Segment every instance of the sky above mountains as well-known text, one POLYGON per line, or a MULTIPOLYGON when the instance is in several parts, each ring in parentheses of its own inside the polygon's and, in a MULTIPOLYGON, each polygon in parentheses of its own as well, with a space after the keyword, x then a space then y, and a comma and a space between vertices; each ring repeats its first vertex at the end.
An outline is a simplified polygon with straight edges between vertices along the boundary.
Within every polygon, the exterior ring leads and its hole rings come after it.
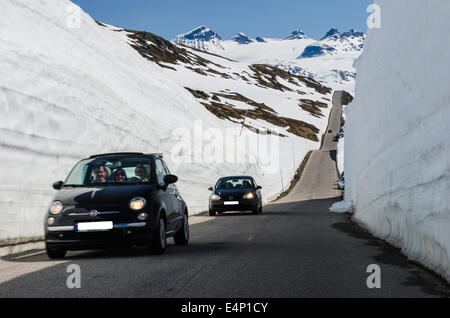
POLYGON ((200 25, 206 25, 216 32, 224 39, 229 39, 239 32, 243 32, 253 39, 257 36, 279 38, 286 38, 293 30, 302 29, 308 37, 321 39, 330 28, 337 28, 341 31, 353 28, 359 31, 366 32, 367 7, 374 0, 347 0, 343 1, 327 0, 281 0, 277 1, 269 0, 188 0, 135 0, 131 1, 113 0, 71 0, 94 18, 106 23, 132 29, 150 31, 170 40, 178 34, 185 33, 200 25))

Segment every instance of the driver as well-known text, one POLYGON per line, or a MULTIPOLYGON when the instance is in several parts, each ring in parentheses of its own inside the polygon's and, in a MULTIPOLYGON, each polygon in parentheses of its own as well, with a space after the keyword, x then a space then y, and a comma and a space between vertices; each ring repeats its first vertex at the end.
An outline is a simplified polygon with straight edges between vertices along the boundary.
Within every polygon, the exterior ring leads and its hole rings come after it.
POLYGON ((107 173, 106 169, 104 165, 99 165, 101 166, 96 167, 94 171, 96 177, 95 182, 98 183, 105 183, 107 180, 107 173))
POLYGON ((147 173, 145 168, 142 164, 138 164, 135 169, 135 175, 141 179, 143 183, 144 182, 148 182, 149 180, 148 176, 147 178, 147 173))

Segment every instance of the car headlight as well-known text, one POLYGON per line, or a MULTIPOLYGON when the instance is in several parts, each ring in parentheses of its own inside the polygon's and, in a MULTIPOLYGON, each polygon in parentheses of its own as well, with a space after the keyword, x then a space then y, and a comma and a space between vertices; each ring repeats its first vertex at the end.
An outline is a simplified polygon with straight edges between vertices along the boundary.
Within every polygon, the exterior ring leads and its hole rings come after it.
POLYGON ((130 209, 135 210, 141 210, 146 205, 146 201, 144 198, 140 197, 136 197, 131 200, 130 199, 129 205, 130 209))
POLYGON ((212 200, 220 200, 221 198, 219 195, 215 194, 214 193, 211 197, 212 200))
POLYGON ((253 199, 254 198, 254 194, 251 192, 246 194, 242 197, 245 199, 253 199))
POLYGON ((53 201, 49 208, 49 212, 54 215, 57 215, 62 212, 63 206, 62 202, 58 201, 53 201))

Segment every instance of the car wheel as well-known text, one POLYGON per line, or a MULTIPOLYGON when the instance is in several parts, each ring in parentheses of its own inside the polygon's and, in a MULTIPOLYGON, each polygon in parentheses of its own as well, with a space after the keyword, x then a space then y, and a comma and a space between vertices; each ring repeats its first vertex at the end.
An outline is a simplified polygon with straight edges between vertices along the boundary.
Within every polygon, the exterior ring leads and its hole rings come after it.
POLYGON ((259 210, 258 205, 256 207, 252 209, 252 214, 256 214, 254 215, 258 214, 259 210))
POLYGON ((259 212, 257 213, 262 214, 263 210, 262 204, 261 203, 259 210, 259 212))
POLYGON ((189 240, 189 227, 188 216, 186 212, 183 217, 183 223, 179 231, 175 234, 174 239, 175 244, 178 245, 187 245, 189 240))
POLYGON ((59 249, 49 248, 46 244, 46 252, 49 258, 52 259, 61 259, 65 257, 67 251, 64 249, 59 249))
POLYGON ((216 216, 216 212, 212 210, 209 210, 209 215, 212 216, 216 216))
POLYGON ((160 218, 158 222, 158 226, 150 246, 150 252, 153 254, 164 254, 166 250, 167 244, 166 230, 166 226, 165 222, 163 218, 160 218))

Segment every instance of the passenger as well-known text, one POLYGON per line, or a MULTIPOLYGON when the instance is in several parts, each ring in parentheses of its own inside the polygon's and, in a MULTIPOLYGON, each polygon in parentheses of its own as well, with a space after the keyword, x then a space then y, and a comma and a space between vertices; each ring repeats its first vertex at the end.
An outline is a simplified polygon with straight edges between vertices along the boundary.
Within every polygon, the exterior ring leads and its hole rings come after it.
POLYGON ((135 169, 135 175, 140 178, 141 181, 142 179, 142 182, 148 182, 149 180, 145 167, 141 164, 138 164, 135 169))
POLYGON ((249 181, 245 180, 243 183, 242 188, 247 189, 248 189, 252 188, 251 183, 249 181))
POLYGON ((107 176, 108 174, 106 169, 104 165, 100 165, 94 169, 94 172, 96 177, 95 182, 98 183, 103 183, 107 182, 107 176))
POLYGON ((119 168, 115 171, 114 176, 114 180, 120 182, 126 182, 127 180, 126 172, 121 168, 119 168))

